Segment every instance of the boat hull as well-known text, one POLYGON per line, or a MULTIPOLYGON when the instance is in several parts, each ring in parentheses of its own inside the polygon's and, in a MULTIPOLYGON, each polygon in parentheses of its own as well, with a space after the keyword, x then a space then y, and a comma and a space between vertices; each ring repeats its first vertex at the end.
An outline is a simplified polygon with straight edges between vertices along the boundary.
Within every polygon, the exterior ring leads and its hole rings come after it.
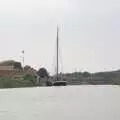
POLYGON ((53 83, 53 86, 66 86, 67 84, 67 82, 65 81, 57 81, 53 83))

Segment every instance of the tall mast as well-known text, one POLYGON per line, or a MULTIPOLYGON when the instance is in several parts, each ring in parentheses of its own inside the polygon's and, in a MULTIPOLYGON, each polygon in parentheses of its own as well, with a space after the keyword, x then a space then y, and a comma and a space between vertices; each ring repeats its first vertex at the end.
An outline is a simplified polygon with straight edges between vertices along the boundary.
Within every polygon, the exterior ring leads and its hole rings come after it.
POLYGON ((22 52, 22 59, 23 69, 24 71, 24 53, 25 53, 23 49, 22 52))
POLYGON ((57 25, 57 72, 56 70, 57 74, 57 79, 58 81, 59 68, 59 54, 58 56, 59 50, 59 29, 57 25))

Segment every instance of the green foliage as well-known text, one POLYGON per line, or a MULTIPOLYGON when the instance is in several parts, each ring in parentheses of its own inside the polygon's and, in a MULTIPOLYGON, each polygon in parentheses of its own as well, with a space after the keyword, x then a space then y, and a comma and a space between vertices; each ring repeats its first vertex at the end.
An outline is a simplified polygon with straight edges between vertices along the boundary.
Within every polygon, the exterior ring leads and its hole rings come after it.
POLYGON ((88 72, 83 72, 82 75, 84 77, 90 77, 92 75, 88 72))
POLYGON ((36 80, 34 76, 30 75, 26 75, 26 77, 25 75, 23 79, 18 78, 16 79, 8 77, 6 77, 0 78, 0 88, 13 88, 22 87, 26 87, 35 86, 36 80))
POLYGON ((27 65, 24 67, 24 70, 30 70, 31 68, 31 66, 27 65))
POLYGON ((0 88, 10 88, 19 87, 17 85, 17 81, 14 80, 10 78, 0 78, 0 88))
POLYGON ((30 84, 31 82, 31 85, 34 85, 36 83, 36 79, 35 76, 31 75, 26 75, 25 77, 24 75, 24 79, 25 83, 27 80, 30 84))
POLYGON ((37 73, 40 77, 49 77, 48 71, 44 68, 40 68, 37 73))
POLYGON ((17 69, 21 70, 22 68, 22 66, 20 62, 14 62, 14 68, 17 69))

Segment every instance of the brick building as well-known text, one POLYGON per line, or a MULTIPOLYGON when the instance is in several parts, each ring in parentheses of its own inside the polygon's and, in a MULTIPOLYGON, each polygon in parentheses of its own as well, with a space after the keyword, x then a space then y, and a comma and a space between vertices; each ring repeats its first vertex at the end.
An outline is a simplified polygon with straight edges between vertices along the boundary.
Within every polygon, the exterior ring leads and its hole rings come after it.
POLYGON ((11 76, 17 72, 20 72, 22 69, 21 63, 20 62, 12 61, 14 60, 10 60, 6 61, 0 62, 0 77, 3 76, 11 76))

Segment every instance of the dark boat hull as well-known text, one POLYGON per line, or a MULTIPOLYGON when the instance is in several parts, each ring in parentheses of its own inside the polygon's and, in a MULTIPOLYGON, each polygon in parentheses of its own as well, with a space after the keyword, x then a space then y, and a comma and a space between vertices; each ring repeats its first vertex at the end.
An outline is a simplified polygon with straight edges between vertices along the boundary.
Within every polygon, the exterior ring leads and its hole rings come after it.
POLYGON ((65 81, 57 81, 53 83, 53 86, 66 86, 67 84, 67 82, 65 81))

